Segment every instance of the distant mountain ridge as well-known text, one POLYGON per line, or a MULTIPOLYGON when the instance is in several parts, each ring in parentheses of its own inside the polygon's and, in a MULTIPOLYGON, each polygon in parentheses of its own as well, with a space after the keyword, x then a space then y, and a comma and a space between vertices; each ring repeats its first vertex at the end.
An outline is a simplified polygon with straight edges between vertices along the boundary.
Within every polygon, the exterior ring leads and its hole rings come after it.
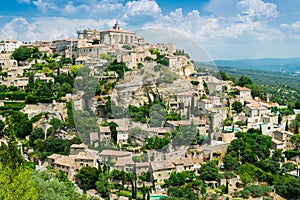
MULTIPOLYGON (((215 60, 214 62, 216 66, 227 67, 231 67, 241 69, 243 69, 265 71, 282 72, 294 74, 296 73, 300 73, 300 57, 298 58, 272 58, 252 59, 228 60, 215 60)), ((213 64, 211 63, 204 63, 207 64, 213 64)))

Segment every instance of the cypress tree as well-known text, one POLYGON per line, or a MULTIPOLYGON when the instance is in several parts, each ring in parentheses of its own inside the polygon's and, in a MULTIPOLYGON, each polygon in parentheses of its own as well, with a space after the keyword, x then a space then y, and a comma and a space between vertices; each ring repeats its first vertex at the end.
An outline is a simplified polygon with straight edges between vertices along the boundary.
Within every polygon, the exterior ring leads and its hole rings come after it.
POLYGON ((225 190, 225 194, 228 194, 229 190, 229 186, 227 178, 226 180, 226 185, 225 190))
POLYGON ((147 195, 147 200, 150 200, 150 192, 148 190, 147 195))
POLYGON ((280 113, 278 116, 278 124, 281 124, 282 120, 282 115, 280 113))
POLYGON ((260 131, 259 129, 261 135, 262 133, 262 125, 260 123, 260 131))
POLYGON ((298 122, 295 127, 295 134, 299 134, 299 127, 298 122))
POLYGON ((285 127, 285 131, 288 131, 289 129, 288 125, 288 121, 287 119, 285 127))
POLYGON ((7 129, 7 137, 8 135, 7 145, 2 144, 0 152, 0 160, 3 165, 3 166, 8 167, 14 170, 15 169, 16 169, 24 164, 24 160, 19 149, 18 149, 16 137, 14 131, 14 126, 12 122, 11 116, 8 116, 7 121, 8 127, 7 125, 6 131, 7 129))

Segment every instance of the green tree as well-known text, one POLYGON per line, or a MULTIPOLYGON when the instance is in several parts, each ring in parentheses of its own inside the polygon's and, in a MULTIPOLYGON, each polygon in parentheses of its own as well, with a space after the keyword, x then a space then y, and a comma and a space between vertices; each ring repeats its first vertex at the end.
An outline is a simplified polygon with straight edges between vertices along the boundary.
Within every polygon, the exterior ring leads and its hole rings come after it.
POLYGON ((36 148, 37 152, 42 160, 43 160, 48 156, 54 153, 62 154, 67 155, 65 154, 69 154, 69 150, 70 144, 68 141, 61 138, 50 136, 52 137, 48 137, 46 140, 42 141, 36 145, 36 148))
POLYGON ((38 139, 44 139, 45 135, 43 129, 41 128, 35 128, 30 135, 29 139, 30 143, 30 146, 34 146, 34 141, 38 139))
POLYGON ((235 101, 232 105, 232 109, 236 111, 237 113, 241 113, 243 110, 243 106, 241 102, 237 101, 235 101))
POLYGON ((76 178, 78 178, 80 187, 82 188, 85 187, 88 189, 93 188, 95 188, 96 181, 98 180, 97 173, 97 169, 93 167, 88 166, 86 167, 82 167, 78 172, 76 175, 76 178))
POLYGON ((239 165, 239 159, 238 157, 234 157, 230 155, 232 154, 228 154, 224 156, 223 160, 225 169, 228 170, 230 170, 231 171, 236 169, 239 165))
POLYGON ((292 135, 292 136, 290 140, 295 146, 295 149, 298 150, 300 149, 300 134, 296 134, 292 135))
POLYGON ((24 160, 17 146, 18 143, 17 142, 14 130, 14 125, 12 121, 11 116, 10 115, 7 119, 7 123, 6 134, 8 138, 7 141, 7 145, 3 144, 1 144, 0 155, 0 163, 2 163, 3 167, 6 168, 13 169, 11 170, 17 169, 22 166, 23 166, 24 162, 24 160))
POLYGON ((18 66, 20 61, 25 61, 29 58, 31 57, 31 52, 30 48, 23 46, 21 47, 20 47, 16 49, 15 50, 12 54, 11 57, 16 60, 17 60, 18 64, 18 66))
POLYGON ((0 138, 2 138, 4 136, 5 132, 4 133, 5 124, 1 119, 0 121, 0 138))
POLYGON ((118 124, 114 122, 110 122, 109 125, 110 130, 114 144, 117 144, 117 130, 118 124))
POLYGON ((26 200, 37 200, 38 198, 38 191, 36 187, 32 178, 33 169, 28 169, 21 167, 13 168, 3 166, 0 162, 0 199, 7 200, 15 199, 26 200))
POLYGON ((110 56, 109 55, 105 53, 101 53, 99 56, 100 59, 110 60, 110 56))
POLYGON ((43 171, 36 171, 33 175, 33 179, 36 187, 38 191, 37 190, 38 198, 40 200, 44 200, 69 199, 80 199, 81 195, 80 194, 76 192, 76 188, 72 182, 68 180, 67 176, 62 172, 58 172, 53 170, 47 170, 43 171))
POLYGON ((242 87, 247 86, 245 85, 253 84, 252 80, 249 78, 245 76, 241 76, 238 81, 237 84, 238 85, 242 87))
POLYGON ((8 116, 7 119, 6 136, 7 134, 7 145, 2 143, 0 150, 0 199, 10 200, 11 199, 37 199, 37 193, 36 189, 33 185, 32 176, 32 169, 27 167, 31 164, 26 164, 17 146, 17 141, 15 135, 14 129, 14 125, 12 121, 12 116, 8 116))
POLYGON ((219 171, 218 173, 218 169, 216 161, 209 161, 206 163, 202 164, 200 170, 199 168, 199 172, 201 179, 209 181, 216 180, 216 176, 217 178, 219 171))
POLYGON ((98 181, 96 183, 96 190, 100 193, 102 197, 108 197, 110 193, 111 188, 111 184, 110 186, 108 179, 108 176, 103 173, 100 173, 98 177, 98 181))
POLYGON ((53 126, 52 127, 53 129, 52 128, 53 133, 55 133, 63 127, 63 124, 60 119, 54 118, 53 117, 49 123, 49 124, 53 126))
POLYGON ((174 172, 172 173, 171 174, 169 178, 166 182, 167 185, 175 186, 180 187, 178 186, 182 186, 186 183, 187 173, 185 172, 178 173, 174 172))

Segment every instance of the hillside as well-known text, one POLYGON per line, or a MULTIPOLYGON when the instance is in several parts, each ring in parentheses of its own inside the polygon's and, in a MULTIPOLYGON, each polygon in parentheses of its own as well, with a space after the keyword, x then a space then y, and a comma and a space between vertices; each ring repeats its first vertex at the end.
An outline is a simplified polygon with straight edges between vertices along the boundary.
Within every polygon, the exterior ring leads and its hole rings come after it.
POLYGON ((241 69, 247 69, 263 71, 282 72, 295 74, 300 72, 300 58, 263 58, 261 59, 251 59, 231 60, 215 60, 214 62, 216 66, 229 67, 231 67, 241 69))

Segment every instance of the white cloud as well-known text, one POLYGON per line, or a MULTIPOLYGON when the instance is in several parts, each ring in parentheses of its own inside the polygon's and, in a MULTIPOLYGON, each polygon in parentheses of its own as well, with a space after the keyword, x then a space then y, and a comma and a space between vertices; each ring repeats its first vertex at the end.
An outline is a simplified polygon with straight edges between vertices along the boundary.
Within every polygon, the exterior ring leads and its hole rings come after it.
POLYGON ((139 15, 143 15, 155 17, 160 15, 161 13, 161 9, 156 2, 157 1, 149 0, 140 0, 138 1, 128 1, 124 7, 124 13, 123 18, 125 19, 129 17, 134 17, 139 15))
POLYGON ((20 3, 23 3, 30 4, 30 0, 16 0, 20 3))
POLYGON ((300 21, 298 21, 292 24, 282 24, 279 26, 283 29, 285 29, 291 31, 296 31, 296 32, 300 31, 300 21))
POLYGON ((37 1, 33 1, 33 3, 38 9, 39 10, 44 13, 45 13, 49 10, 55 10, 59 8, 53 3, 53 2, 45 0, 35 0, 37 1))
MULTIPOLYGON (((265 19, 271 17, 275 17, 279 14, 274 3, 265 3, 260 0, 243 0, 239 1, 233 0, 230 3, 234 3, 236 9, 241 10, 234 15, 229 17, 217 16, 202 16, 198 10, 194 10, 184 15, 181 8, 175 10, 167 15, 162 16, 155 21, 156 22, 147 23, 146 26, 159 27, 180 32, 195 38, 199 41, 204 43, 231 42, 234 40, 262 41, 271 40, 282 37, 281 29, 275 28, 271 28, 265 19)), ((214 4, 209 4, 208 8, 212 9, 221 2, 219 0, 213 0, 214 4)))
POLYGON ((277 17, 279 13, 277 10, 277 5, 272 3, 266 3, 261 0, 243 0, 237 3, 237 5, 241 7, 243 11, 243 13, 245 13, 251 17, 259 17, 257 18, 264 17, 277 17))
POLYGON ((52 17, 36 18, 31 22, 24 18, 18 18, 14 18, 1 29, 0 30, 0 34, 3 39, 18 39, 22 41, 48 40, 61 39, 61 38, 72 37, 77 38, 77 31, 80 30, 91 27, 99 29, 103 27, 109 27, 116 21, 112 20, 103 20, 83 19, 85 20, 79 19, 69 19, 61 17, 52 17))
MULTIPOLYGON (((230 5, 223 6, 221 10, 227 8, 234 12, 229 15, 223 14, 217 10, 218 5, 224 5, 224 0, 212 0, 206 10, 210 10, 213 14, 204 16, 197 10, 193 10, 185 14, 181 7, 167 14, 163 15, 161 9, 155 0, 134 0, 126 2, 119 0, 92 0, 88 1, 80 0, 34 0, 33 2, 39 10, 47 14, 63 16, 65 17, 48 17, 31 19, 19 18, 14 18, 0 29, 1 39, 19 39, 25 41, 30 41, 42 39, 50 40, 68 37, 76 37, 76 31, 86 28, 100 29, 101 30, 112 27, 116 19, 121 20, 120 24, 125 29, 133 30, 135 23, 139 20, 136 26, 147 28, 156 28, 169 31, 175 31, 184 36, 200 43, 209 48, 209 50, 220 53, 223 48, 239 49, 237 53, 240 54, 245 45, 262 44, 282 41, 286 38, 299 38, 300 28, 300 21, 293 24, 270 25, 270 21, 279 15, 276 5, 272 3, 266 3, 261 0, 228 0, 230 5), (133 25, 131 28, 125 25, 133 25)), ((164 38, 157 31, 158 38, 164 38)), ((277 45, 272 45, 273 48, 277 45)))
POLYGON ((285 36, 288 38, 290 38, 294 40, 295 39, 300 39, 300 21, 297 21, 297 22, 290 24, 281 24, 280 26, 281 30, 285 32, 285 36))
POLYGON ((235 5, 240 1, 238 0, 226 0, 226 3, 224 3, 224 0, 210 0, 208 4, 204 7, 204 10, 208 11, 212 13, 212 15, 217 16, 222 16, 224 17, 233 16, 240 12, 239 11, 238 7, 235 5))

